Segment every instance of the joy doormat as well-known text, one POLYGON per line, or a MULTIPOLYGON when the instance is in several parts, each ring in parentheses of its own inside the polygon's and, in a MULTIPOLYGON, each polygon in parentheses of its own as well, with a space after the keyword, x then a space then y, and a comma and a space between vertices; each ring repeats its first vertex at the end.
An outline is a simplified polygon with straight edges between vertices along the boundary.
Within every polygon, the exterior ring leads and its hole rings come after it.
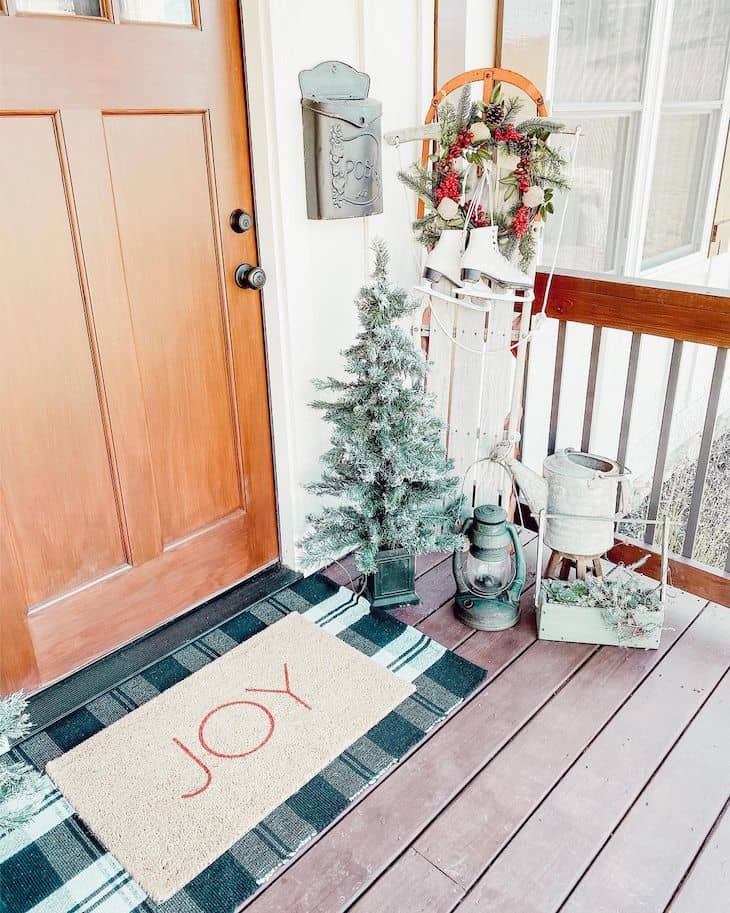
POLYGON ((11 754, 49 772, 67 794, 68 802, 48 779, 48 793, 41 813, 24 829, 0 840, 0 888, 7 913, 49 910, 59 913, 83 910, 231 913, 301 846, 334 821, 360 792, 407 752, 482 681, 486 673, 395 619, 372 616, 366 602, 317 575, 246 611, 17 746, 11 754))
POLYGON ((230 848, 233 844, 409 696, 413 686, 299 614, 292 613, 48 765, 47 772, 81 818, 151 898, 159 902, 172 896, 230 848))

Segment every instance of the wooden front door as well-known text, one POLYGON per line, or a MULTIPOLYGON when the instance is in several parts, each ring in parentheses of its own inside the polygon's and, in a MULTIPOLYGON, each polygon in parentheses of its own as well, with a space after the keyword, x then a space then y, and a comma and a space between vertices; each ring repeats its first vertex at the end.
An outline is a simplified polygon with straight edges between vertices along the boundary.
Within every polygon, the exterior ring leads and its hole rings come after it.
POLYGON ((257 263, 255 232, 234 233, 229 222, 233 209, 253 210, 237 0, 4 0, 0 0, 0 517, 2 521, 0 620, 0 692, 48 683, 159 624, 276 559, 278 552, 261 304, 258 292, 237 288, 233 277, 238 263, 257 263))

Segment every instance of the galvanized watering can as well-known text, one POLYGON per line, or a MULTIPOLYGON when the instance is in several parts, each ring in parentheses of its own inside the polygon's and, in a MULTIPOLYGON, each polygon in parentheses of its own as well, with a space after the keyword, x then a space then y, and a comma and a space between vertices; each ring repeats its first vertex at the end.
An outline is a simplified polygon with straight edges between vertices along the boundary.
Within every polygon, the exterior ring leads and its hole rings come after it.
POLYGON ((543 463, 543 478, 509 454, 500 454, 500 460, 512 473, 535 515, 543 511, 547 514, 544 542, 550 549, 570 555, 601 555, 614 545, 614 522, 628 510, 630 496, 629 481, 631 472, 611 459, 566 448, 548 456, 543 463), (621 511, 615 513, 619 486, 621 486, 621 511))

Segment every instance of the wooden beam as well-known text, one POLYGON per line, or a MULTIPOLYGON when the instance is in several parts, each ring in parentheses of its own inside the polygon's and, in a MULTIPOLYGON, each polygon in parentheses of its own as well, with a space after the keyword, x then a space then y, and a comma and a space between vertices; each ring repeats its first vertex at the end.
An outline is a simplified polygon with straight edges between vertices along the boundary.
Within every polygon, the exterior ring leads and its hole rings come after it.
MULTIPOLYGON (((730 347, 730 297, 691 291, 661 288, 593 278, 555 275, 552 281, 547 308, 548 316, 559 319, 722 347, 730 347)), ((544 272, 536 275, 535 301, 542 302, 547 276, 544 272)))
MULTIPOLYGON (((730 607, 730 575, 720 570, 680 556, 671 556, 669 562, 670 585, 722 605, 730 607)), ((661 555, 655 548, 637 540, 617 538, 616 543, 607 556, 614 563, 632 564, 648 554, 649 560, 637 570, 642 574, 656 580, 660 580, 661 555)))
POLYGON ((433 48, 432 71, 432 93, 435 97, 438 87, 438 67, 439 55, 438 51, 439 33, 439 0, 434 0, 433 21, 433 48))
POLYGON ((505 0, 497 0, 496 20, 495 41, 494 63, 496 68, 502 68, 502 52, 504 28, 504 10, 505 0))

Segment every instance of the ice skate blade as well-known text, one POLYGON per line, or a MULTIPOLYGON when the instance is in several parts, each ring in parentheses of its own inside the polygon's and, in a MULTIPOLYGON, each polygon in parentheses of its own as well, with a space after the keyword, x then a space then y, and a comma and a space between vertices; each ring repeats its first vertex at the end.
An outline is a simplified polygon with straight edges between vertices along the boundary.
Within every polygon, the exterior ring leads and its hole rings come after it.
POLYGON ((468 297, 480 299, 501 301, 529 303, 534 300, 534 292, 530 289, 525 290, 525 294, 518 294, 522 289, 516 289, 504 292, 495 290, 485 286, 481 286, 473 287, 465 286, 457 290, 455 294, 461 298, 468 297))
POLYGON ((533 287, 533 281, 528 279, 528 282, 514 281, 508 281, 500 277, 492 276, 488 273, 482 271, 481 276, 490 281, 498 284, 506 288, 521 289, 529 289, 533 287))
POLYGON ((457 279, 454 279, 447 275, 429 267, 425 267, 423 273, 423 278, 428 281, 433 283, 445 279, 457 287, 461 286, 461 281, 457 279))

